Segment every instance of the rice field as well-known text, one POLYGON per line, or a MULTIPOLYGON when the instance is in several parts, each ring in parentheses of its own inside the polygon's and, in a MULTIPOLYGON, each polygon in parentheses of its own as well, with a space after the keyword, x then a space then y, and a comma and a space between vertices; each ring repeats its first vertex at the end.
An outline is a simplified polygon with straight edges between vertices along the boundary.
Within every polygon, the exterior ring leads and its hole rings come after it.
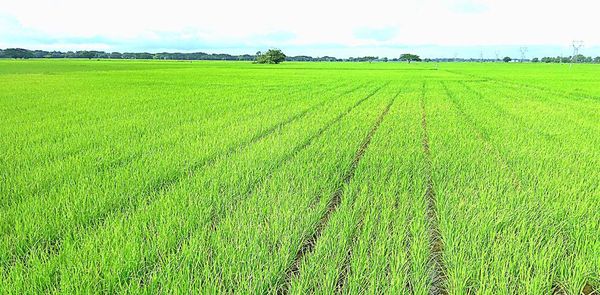
POLYGON ((0 294, 63 293, 342 294, 598 294, 600 283, 600 66, 590 65, 467 63, 290 63, 261 65, 239 62, 186 62, 164 61, 0 60, 0 294))

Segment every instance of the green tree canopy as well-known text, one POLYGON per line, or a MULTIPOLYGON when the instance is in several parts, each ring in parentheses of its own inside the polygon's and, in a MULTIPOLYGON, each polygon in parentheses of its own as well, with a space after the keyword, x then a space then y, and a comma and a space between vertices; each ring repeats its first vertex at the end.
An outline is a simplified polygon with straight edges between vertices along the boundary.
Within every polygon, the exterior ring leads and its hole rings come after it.
POLYGON ((29 58, 33 58, 34 56, 33 52, 30 51, 26 49, 18 48, 8 48, 3 51, 4 56, 17 59, 18 58, 25 59, 29 58))
POLYGON ((504 63, 505 62, 509 62, 512 61, 512 58, 511 58, 507 56, 503 58, 504 63))
POLYGON ((402 61, 406 61, 409 63, 412 61, 421 61, 420 57, 418 55, 407 53, 403 54, 401 54, 399 60, 402 61))
POLYGON ((278 64, 284 61, 286 57, 286 56, 281 50, 277 49, 269 49, 266 53, 257 52, 256 57, 255 63, 264 64, 278 64))

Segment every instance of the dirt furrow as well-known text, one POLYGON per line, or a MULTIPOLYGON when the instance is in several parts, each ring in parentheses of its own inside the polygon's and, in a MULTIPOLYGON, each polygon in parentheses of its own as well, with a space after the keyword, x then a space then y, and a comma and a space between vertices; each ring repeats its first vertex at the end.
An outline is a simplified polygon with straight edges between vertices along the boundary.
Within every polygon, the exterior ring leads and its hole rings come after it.
MULTIPOLYGON (((281 167, 294 158, 294 156, 303 150, 307 147, 316 139, 320 137, 320 136, 334 125, 339 122, 356 108, 374 95, 381 89, 387 85, 386 84, 380 87, 379 87, 366 96, 362 98, 336 117, 327 123, 315 133, 313 134, 281 159, 274 165, 266 177, 261 181, 260 179, 255 181, 250 190, 242 195, 247 195, 252 193, 253 189, 255 189, 260 183, 265 181, 269 176, 270 178, 271 173, 281 167)), ((212 227, 216 229, 220 220, 221 216, 214 216, 213 223, 212 227)), ((216 214, 222 214, 225 212, 219 212, 216 214)))
POLYGON ((331 215, 337 208, 341 202, 345 187, 352 179, 359 164, 371 141, 373 136, 376 132, 394 102, 393 98, 386 106, 361 144, 351 164, 339 185, 333 194, 328 205, 325 213, 320 220, 312 235, 305 239, 295 256, 295 259, 285 272, 282 285, 277 293, 280 294, 288 294, 289 289, 289 284, 293 278, 299 276, 299 267, 304 257, 313 251, 317 241, 321 235, 323 230, 326 226, 331 215))
POLYGON ((478 99, 486 101, 494 110, 499 116, 504 117, 514 122, 521 127, 521 128, 533 133, 538 136, 542 137, 547 140, 552 141, 557 140, 556 136, 533 128, 524 122, 523 118, 512 113, 501 107, 496 100, 492 99, 484 95, 479 91, 473 88, 468 85, 463 81, 459 81, 457 82, 470 92, 476 95, 478 99))
POLYGON ((348 276, 351 270, 351 261, 353 253, 353 250, 357 242, 359 232, 361 231, 364 223, 363 219, 361 218, 358 223, 357 227, 354 231, 353 237, 343 262, 341 271, 339 273, 336 285, 336 293, 341 294, 343 291, 344 287, 347 282, 348 276))
POLYGON ((446 95, 450 100, 459 116, 460 116, 466 121, 468 125, 475 133, 479 140, 486 149, 493 154, 497 162, 502 166, 502 170, 508 172, 514 187, 516 190, 520 190, 523 186, 520 179, 517 175, 515 171, 511 167, 506 159, 501 152, 493 143, 486 131, 479 127, 475 121, 470 115, 465 112, 463 107, 458 101, 455 96, 451 93, 446 84, 442 81, 442 85, 446 93, 446 95))
MULTIPOLYGON (((249 147, 281 129, 282 128, 302 118, 312 111, 317 109, 330 100, 323 100, 284 120, 259 133, 247 140, 232 146, 225 151, 220 153, 215 153, 202 160, 195 162, 186 169, 176 174, 164 179, 157 181, 146 189, 142 195, 147 197, 144 203, 147 207, 154 202, 155 198, 151 197, 167 191, 173 187, 180 181, 186 177, 192 177, 202 168, 213 164, 223 157, 228 157, 239 151, 243 150, 249 147)), ((117 214, 122 215, 137 210, 140 206, 140 202, 125 202, 120 205, 113 207, 109 210, 85 220, 80 226, 80 232, 88 232, 96 229, 104 225, 107 217, 117 214)), ((63 236, 57 236, 54 239, 40 242, 36 248, 32 248, 24 255, 14 260, 26 261, 31 254, 31 250, 36 249, 44 249, 48 256, 56 256, 59 252, 61 248, 63 240, 63 236), (49 245, 47 247, 42 245, 49 245)), ((342 96, 358 90, 361 86, 357 86, 339 95, 342 96)), ((58 282, 58 278, 53 278, 53 282, 58 282)), ((54 275, 59 275, 55 271, 54 275)))
MULTIPOLYGON (((465 112, 462 106, 454 95, 450 91, 443 81, 442 85, 448 97, 453 104, 457 112, 475 132, 477 136, 482 143, 484 147, 494 155, 497 161, 502 167, 503 171, 507 172, 513 183, 514 188, 518 191, 522 191, 523 185, 520 179, 514 169, 510 165, 499 149, 495 146, 487 134, 483 129, 478 127, 473 118, 465 112)), ((557 295, 568 294, 568 293, 560 283, 555 282, 552 287, 552 293, 557 295)), ((590 284, 586 284, 582 289, 582 294, 595 294, 590 284)), ((466 88, 481 97, 481 94, 475 91, 463 83, 462 83, 466 88)), ((540 136, 544 136, 543 134, 539 134, 540 136)), ((568 256, 568 253, 564 254, 568 256)))
POLYGON ((448 294, 446 287, 446 269, 443 257, 443 242, 439 226, 439 220, 437 212, 436 196, 432 176, 433 166, 431 156, 427 125, 427 119, 425 102, 426 86, 423 82, 421 98, 422 122, 423 135, 422 144, 426 160, 426 189, 425 196, 427 204, 426 209, 426 215, 428 223, 430 253, 431 285, 430 294, 448 294))
POLYGON ((561 96, 564 98, 574 98, 581 99, 600 100, 600 97, 575 91, 562 91, 538 85, 520 82, 488 77, 465 73, 449 70, 443 70, 449 73, 459 75, 473 79, 476 79, 511 87, 520 89, 524 88, 528 88, 539 91, 553 94, 561 96))
MULTIPOLYGON (((127 166, 142 157, 143 153, 142 152, 138 152, 131 155, 127 155, 122 159, 113 163, 104 163, 100 162, 94 166, 95 171, 94 175, 101 173, 108 174, 121 168, 127 166)), ((54 186, 43 186, 42 188, 38 189, 24 197, 19 195, 18 198, 12 198, 7 202, 0 204, 0 210, 5 210, 18 205, 22 202, 24 202, 32 196, 45 194, 54 186)), ((72 158, 83 155, 94 148, 94 145, 90 145, 85 148, 70 152, 71 153, 65 153, 64 156, 58 157, 53 162, 57 162, 65 159, 72 158)), ((328 91, 335 90, 343 86, 336 86, 328 88, 323 91, 328 91)), ((256 104, 260 105, 269 98, 266 97, 255 103, 256 104)), ((209 155, 209 158, 216 158, 220 154, 216 153, 217 154, 209 155)), ((282 107, 285 103, 278 103, 275 107, 282 107)), ((159 128, 154 132, 161 132, 166 128, 159 128)), ((185 176, 185 171, 182 171, 181 176, 185 176)), ((175 175, 175 181, 179 178, 175 175)), ((152 191, 152 185, 148 191, 152 191)), ((293 91, 294 94, 300 91, 293 91)), ((206 118, 211 118, 214 116, 210 116, 206 118)), ((160 178, 158 182, 162 181, 160 178)), ((171 178, 166 179, 170 180, 171 178)))
MULTIPOLYGON (((295 147, 291 152, 287 154, 274 165, 270 168, 268 173, 264 177, 256 179, 247 191, 241 194, 240 196, 247 196, 253 193, 254 190, 269 179, 274 171, 283 166, 292 159, 299 153, 306 148, 316 139, 338 122, 340 121, 363 103, 374 95, 387 84, 379 87, 366 96, 360 99, 336 117, 328 122, 315 133, 295 147)), ((216 231, 220 222, 226 213, 223 208, 213 208, 211 216, 210 231, 216 231)), ((149 279, 149 275, 153 272, 156 267, 156 262, 151 265, 144 268, 145 270, 139 284, 143 287, 149 279)), ((180 241, 175 249, 179 250, 183 245, 191 236, 190 234, 180 241)), ((239 201, 239 197, 235 200, 231 200, 234 204, 239 201)))

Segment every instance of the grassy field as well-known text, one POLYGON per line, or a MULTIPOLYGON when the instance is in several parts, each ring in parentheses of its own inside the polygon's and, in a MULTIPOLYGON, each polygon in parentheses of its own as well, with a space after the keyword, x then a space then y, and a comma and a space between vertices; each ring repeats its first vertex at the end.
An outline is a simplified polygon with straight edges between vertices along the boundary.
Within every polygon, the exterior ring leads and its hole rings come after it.
POLYGON ((0 294, 47 293, 102 293, 369 294, 592 294, 600 285, 600 67, 590 65, 504 64, 472 64, 324 63, 287 63, 272 65, 226 62, 203 62, 60 60, 0 60, 0 294))

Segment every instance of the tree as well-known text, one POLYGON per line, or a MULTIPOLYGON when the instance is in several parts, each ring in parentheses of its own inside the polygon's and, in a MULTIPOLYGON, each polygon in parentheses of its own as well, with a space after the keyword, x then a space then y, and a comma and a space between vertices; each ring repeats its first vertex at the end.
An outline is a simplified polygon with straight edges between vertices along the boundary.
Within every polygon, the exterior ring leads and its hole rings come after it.
POLYGON ((111 54, 110 52, 109 58, 114 59, 120 59, 122 58, 122 54, 119 52, 112 52, 111 54))
POLYGON ((135 56, 136 59, 153 59, 154 55, 146 52, 141 52, 143 53, 136 53, 135 56))
POLYGON ((507 56, 503 58, 503 61, 507 63, 513 60, 511 59, 513 58, 511 58, 507 56))
POLYGON ((600 63, 600 56, 598 56, 594 58, 594 63, 600 63))
POLYGON ((133 53, 126 52, 122 54, 122 59, 136 59, 136 55, 137 54, 133 53))
POLYGON ((572 61, 576 63, 583 62, 585 61, 585 56, 581 55, 583 54, 579 54, 575 56, 572 59, 572 61))
POLYGON ((539 58, 535 57, 537 58, 533 58, 532 61, 534 63, 538 63, 540 61, 539 58))
POLYGON ((421 61, 420 57, 418 55, 406 53, 404 54, 402 54, 399 59, 401 61, 406 61, 409 63, 412 61, 421 61))
POLYGON ((269 49, 268 51, 264 53, 264 54, 259 51, 260 52, 257 52, 255 63, 264 64, 278 64, 284 61, 286 57, 286 56, 281 50, 277 49, 269 49))
POLYGON ((95 58, 97 53, 94 51, 77 51, 76 53, 76 57, 79 58, 86 58, 90 59, 95 58))
POLYGON ((370 63, 371 63, 379 57, 371 56, 365 56, 364 59, 370 63))
POLYGON ((32 52, 26 49, 18 48, 9 48, 5 50, 4 49, 3 54, 4 56, 10 58, 18 59, 22 59, 33 58, 34 56, 32 52))

